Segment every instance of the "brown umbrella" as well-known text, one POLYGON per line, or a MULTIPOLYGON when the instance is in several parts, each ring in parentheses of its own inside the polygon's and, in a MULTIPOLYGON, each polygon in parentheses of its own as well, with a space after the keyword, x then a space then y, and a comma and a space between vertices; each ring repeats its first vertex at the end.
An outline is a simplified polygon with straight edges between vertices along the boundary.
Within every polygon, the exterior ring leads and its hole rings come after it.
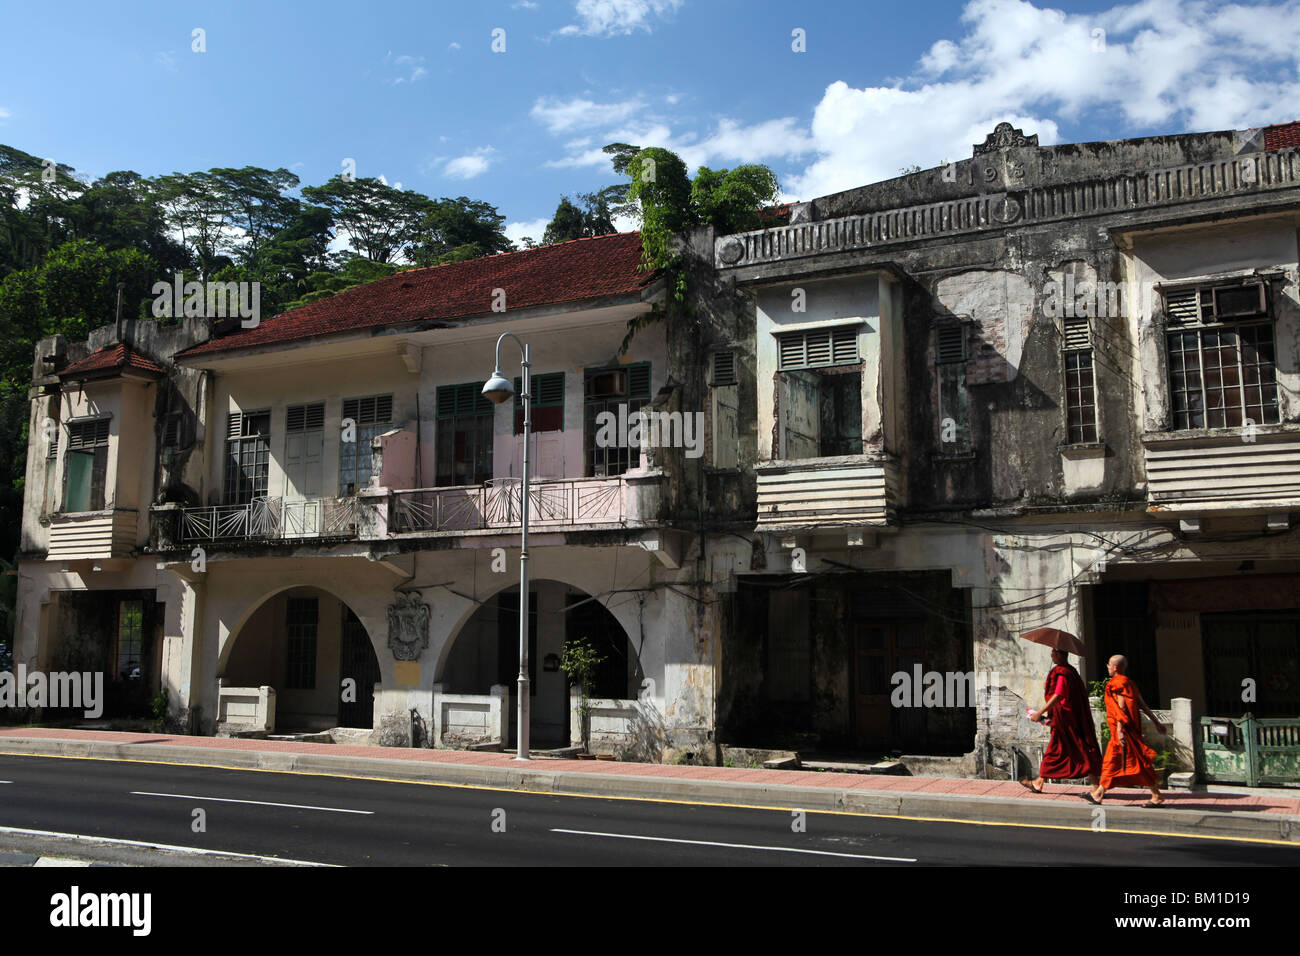
POLYGON ((1020 638, 1031 642, 1044 645, 1082 657, 1086 656, 1085 650, 1081 641, 1074 635, 1056 628, 1042 627, 1021 634, 1020 638))

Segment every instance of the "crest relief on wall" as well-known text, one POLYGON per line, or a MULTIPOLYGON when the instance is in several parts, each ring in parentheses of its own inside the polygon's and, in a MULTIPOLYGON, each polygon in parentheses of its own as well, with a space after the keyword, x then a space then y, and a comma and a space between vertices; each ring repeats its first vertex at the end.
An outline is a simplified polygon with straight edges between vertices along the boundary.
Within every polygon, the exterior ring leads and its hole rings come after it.
POLYGON ((394 603, 388 605, 388 646, 397 661, 415 661, 429 644, 430 605, 420 600, 418 593, 405 593, 399 595, 394 603))

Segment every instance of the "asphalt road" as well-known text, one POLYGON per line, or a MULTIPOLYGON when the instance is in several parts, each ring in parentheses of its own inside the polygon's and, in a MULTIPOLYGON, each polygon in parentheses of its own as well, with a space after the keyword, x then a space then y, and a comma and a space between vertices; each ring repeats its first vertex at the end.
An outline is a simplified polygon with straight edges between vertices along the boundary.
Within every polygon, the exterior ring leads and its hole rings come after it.
POLYGON ((552 865, 639 866, 845 866, 1062 865, 1183 866, 1300 865, 1300 848, 1211 840, 1058 829, 919 821, 807 812, 802 833, 791 811, 565 796, 283 773, 47 757, 0 756, 0 826, 158 843, 339 865, 484 866, 552 865), (194 832, 195 810, 202 810, 204 832, 194 832))

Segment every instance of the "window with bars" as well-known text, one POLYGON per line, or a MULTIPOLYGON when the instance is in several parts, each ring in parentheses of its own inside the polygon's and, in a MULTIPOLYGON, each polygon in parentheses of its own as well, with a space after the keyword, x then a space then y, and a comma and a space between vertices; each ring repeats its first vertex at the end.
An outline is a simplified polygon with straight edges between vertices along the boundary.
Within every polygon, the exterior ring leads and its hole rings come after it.
POLYGON ((1064 319, 1063 354, 1067 440, 1071 444, 1094 443, 1099 441, 1097 417, 1094 360, 1088 318, 1081 317, 1064 319))
POLYGON ((247 504, 255 498, 265 497, 268 491, 269 445, 271 432, 269 408, 257 411, 233 412, 228 415, 225 471, 223 489, 225 504, 247 504))
POLYGON ((967 326, 959 321, 946 321, 934 326, 934 341, 938 406, 939 446, 942 455, 960 458, 971 454, 970 405, 966 382, 967 364, 967 326))
POLYGON ((1280 422, 1280 411, 1275 360, 1274 331, 1265 284, 1256 282, 1224 286, 1210 286, 1166 291, 1164 297, 1169 384, 1174 429, 1231 428, 1280 422))
MULTIPOLYGON (((367 486, 373 473, 373 439, 388 430, 392 424, 393 395, 386 395, 347 399, 343 401, 342 420, 352 420, 354 441, 342 441, 340 451, 339 496, 344 497, 352 496, 367 486)), ((340 432, 345 438, 348 432, 340 432)))
POLYGON ((601 443, 597 441, 602 413, 611 413, 619 423, 625 420, 630 423, 635 415, 650 399, 651 364, 646 362, 612 368, 588 369, 584 371, 584 453, 587 477, 608 477, 622 474, 639 462, 639 445, 619 442, 601 443))
POLYGON ((136 680, 142 677, 143 629, 143 601, 120 601, 117 648, 116 653, 116 674, 120 680, 136 680))
POLYGON ((287 599, 286 614, 287 659, 285 687, 289 689, 313 690, 315 685, 319 605, 317 598, 301 598, 291 597, 287 599))
MULTIPOLYGON (((564 372, 530 376, 531 404, 531 419, 530 428, 532 432, 563 430, 564 382, 564 372)), ((523 431, 522 379, 518 377, 514 381, 515 392, 514 401, 514 434, 519 435, 523 431)))
POLYGON ((441 487, 480 484, 492 478, 494 404, 481 393, 482 383, 472 382, 438 387, 436 394, 437 436, 436 445, 436 484, 441 487))
POLYGON ((65 510, 69 512, 101 511, 106 507, 105 492, 110 424, 109 417, 68 422, 68 438, 65 459, 65 485, 64 494, 65 510))
POLYGON ((858 336, 859 330, 856 325, 778 334, 779 371, 851 364, 859 362, 858 336))

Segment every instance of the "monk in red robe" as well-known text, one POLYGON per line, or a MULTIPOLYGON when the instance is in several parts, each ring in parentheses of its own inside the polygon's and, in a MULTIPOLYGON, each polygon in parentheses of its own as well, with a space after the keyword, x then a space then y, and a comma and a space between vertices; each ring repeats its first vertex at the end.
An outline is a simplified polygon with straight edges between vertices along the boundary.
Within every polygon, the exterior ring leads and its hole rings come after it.
POLYGON ((1109 679, 1104 696, 1111 738, 1103 762, 1099 785, 1084 795, 1091 803, 1100 804, 1107 789, 1113 786, 1132 785, 1149 788, 1152 796, 1146 807, 1160 807, 1166 802, 1161 797, 1152 761, 1156 754, 1142 739, 1140 713, 1147 713, 1160 734, 1165 732, 1164 726, 1147 707, 1136 684, 1124 674, 1128 662, 1123 655, 1115 655, 1108 662, 1109 679))
POLYGON ((1047 720, 1051 727, 1051 739, 1041 762, 1039 776, 1033 780, 1021 780, 1021 784, 1037 793, 1042 793, 1045 780, 1077 779, 1087 777, 1090 785, 1096 785, 1101 765, 1101 756, 1085 686, 1076 669, 1069 664, 1067 652, 1053 649, 1051 657, 1054 665, 1046 679, 1044 687, 1045 704, 1040 710, 1030 713, 1028 718, 1036 722, 1047 720))

